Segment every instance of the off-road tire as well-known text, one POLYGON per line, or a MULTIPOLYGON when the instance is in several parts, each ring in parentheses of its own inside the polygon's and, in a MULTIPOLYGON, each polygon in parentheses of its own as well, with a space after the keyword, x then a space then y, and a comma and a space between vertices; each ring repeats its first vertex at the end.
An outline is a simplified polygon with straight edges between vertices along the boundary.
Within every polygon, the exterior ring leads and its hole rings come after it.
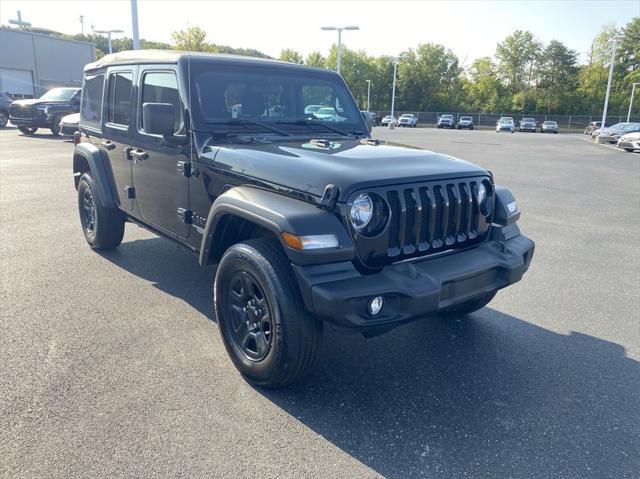
POLYGON ((19 126, 18 128, 20 132, 21 132, 25 135, 30 136, 36 133, 38 129, 37 127, 31 127, 19 126))
POLYGON ((55 136, 60 136, 61 134, 61 126, 60 128, 61 116, 56 116, 58 117, 54 117, 50 127, 51 133, 55 136))
POLYGON ((86 240, 92 249, 99 250, 107 250, 115 248, 121 243, 123 238, 125 221, 120 211, 116 208, 110 208, 104 207, 97 193, 95 183, 90 173, 84 173, 81 177, 78 186, 78 204, 81 226, 86 240), (88 215, 88 210, 91 206, 87 203, 92 203, 93 211, 93 223, 91 224, 88 215))
POLYGON ((443 309, 438 314, 444 317, 453 318, 463 316, 472 313, 481 309, 494 299, 498 291, 496 290, 478 298, 443 309))
MULTIPOLYGON (((308 314, 304 306, 288 261, 277 239, 261 239, 250 240, 233 245, 224 254, 218 266, 213 287, 215 313, 222 339, 226 349, 235 366, 249 383, 266 388, 280 388, 302 379, 312 368, 317 358, 322 336, 322 323, 308 314), (244 307, 241 311, 237 305, 246 295, 243 282, 238 295, 237 274, 249 276, 262 291, 262 304, 267 310, 271 324, 269 346, 263 357, 254 360, 247 355, 247 349, 238 343, 238 336, 247 337, 239 331, 244 328, 243 321, 248 326, 250 317, 244 307)), ((265 332, 260 327, 251 330, 253 334, 265 332)))

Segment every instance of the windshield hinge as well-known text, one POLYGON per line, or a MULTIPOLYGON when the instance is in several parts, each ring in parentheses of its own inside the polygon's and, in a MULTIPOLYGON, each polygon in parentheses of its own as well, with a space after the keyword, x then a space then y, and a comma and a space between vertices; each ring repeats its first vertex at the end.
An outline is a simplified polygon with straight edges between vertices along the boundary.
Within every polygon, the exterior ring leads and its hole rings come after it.
POLYGON ((329 210, 334 210, 339 194, 339 188, 332 184, 328 184, 325 188, 321 201, 321 206, 329 210))

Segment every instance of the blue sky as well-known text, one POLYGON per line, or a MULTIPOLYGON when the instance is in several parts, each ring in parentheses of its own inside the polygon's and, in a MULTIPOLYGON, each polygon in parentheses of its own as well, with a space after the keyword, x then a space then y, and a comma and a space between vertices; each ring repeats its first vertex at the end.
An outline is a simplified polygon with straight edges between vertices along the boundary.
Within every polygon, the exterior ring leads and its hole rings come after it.
MULTIPOLYGON (((276 57, 282 48, 293 47, 305 54, 317 49, 325 53, 336 39, 335 33, 320 31, 322 25, 359 25, 360 31, 344 33, 343 41, 351 48, 364 49, 372 55, 394 54, 420 43, 433 42, 440 43, 453 50, 467 66, 474 58, 494 54, 496 43, 516 29, 530 30, 544 43, 556 38, 582 54, 588 50, 594 36, 603 24, 613 23, 622 26, 635 16, 640 16, 640 0, 557 1, 549 0, 473 1, 463 0, 441 1, 244 1, 192 1, 138 0, 140 37, 169 42, 171 32, 194 24, 206 29, 210 42, 238 47, 255 48, 276 57)), ((3 0, 0 4, 0 23, 6 24, 19 8, 24 18, 36 26, 54 29, 67 33, 80 32, 79 15, 85 15, 85 31, 89 31, 92 24, 98 29, 123 29, 126 35, 131 35, 130 4, 129 0, 93 1, 63 1, 3 0)))

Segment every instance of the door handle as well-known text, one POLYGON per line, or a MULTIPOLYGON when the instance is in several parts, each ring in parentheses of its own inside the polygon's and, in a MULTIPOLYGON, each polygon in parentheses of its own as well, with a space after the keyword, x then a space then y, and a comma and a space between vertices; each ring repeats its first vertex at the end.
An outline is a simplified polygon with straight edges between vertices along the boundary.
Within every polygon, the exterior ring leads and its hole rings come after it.
POLYGON ((104 148, 108 150, 112 150, 117 147, 116 146, 116 145, 110 141, 106 140, 107 141, 102 141, 101 144, 104 148))
POLYGON ((134 149, 136 150, 131 150, 130 153, 129 153, 134 160, 134 162, 147 160, 149 154, 144 151, 139 149, 134 149))

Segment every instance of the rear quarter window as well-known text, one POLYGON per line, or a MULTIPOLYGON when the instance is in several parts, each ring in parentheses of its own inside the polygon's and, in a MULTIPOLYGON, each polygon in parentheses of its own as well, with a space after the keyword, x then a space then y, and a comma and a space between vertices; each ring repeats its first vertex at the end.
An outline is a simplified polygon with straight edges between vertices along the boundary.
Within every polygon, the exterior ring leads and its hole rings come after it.
POLYGON ((81 101, 81 109, 80 113, 82 122, 98 125, 100 124, 102 116, 102 110, 104 83, 104 74, 101 73, 96 75, 86 75, 84 78, 81 101))

